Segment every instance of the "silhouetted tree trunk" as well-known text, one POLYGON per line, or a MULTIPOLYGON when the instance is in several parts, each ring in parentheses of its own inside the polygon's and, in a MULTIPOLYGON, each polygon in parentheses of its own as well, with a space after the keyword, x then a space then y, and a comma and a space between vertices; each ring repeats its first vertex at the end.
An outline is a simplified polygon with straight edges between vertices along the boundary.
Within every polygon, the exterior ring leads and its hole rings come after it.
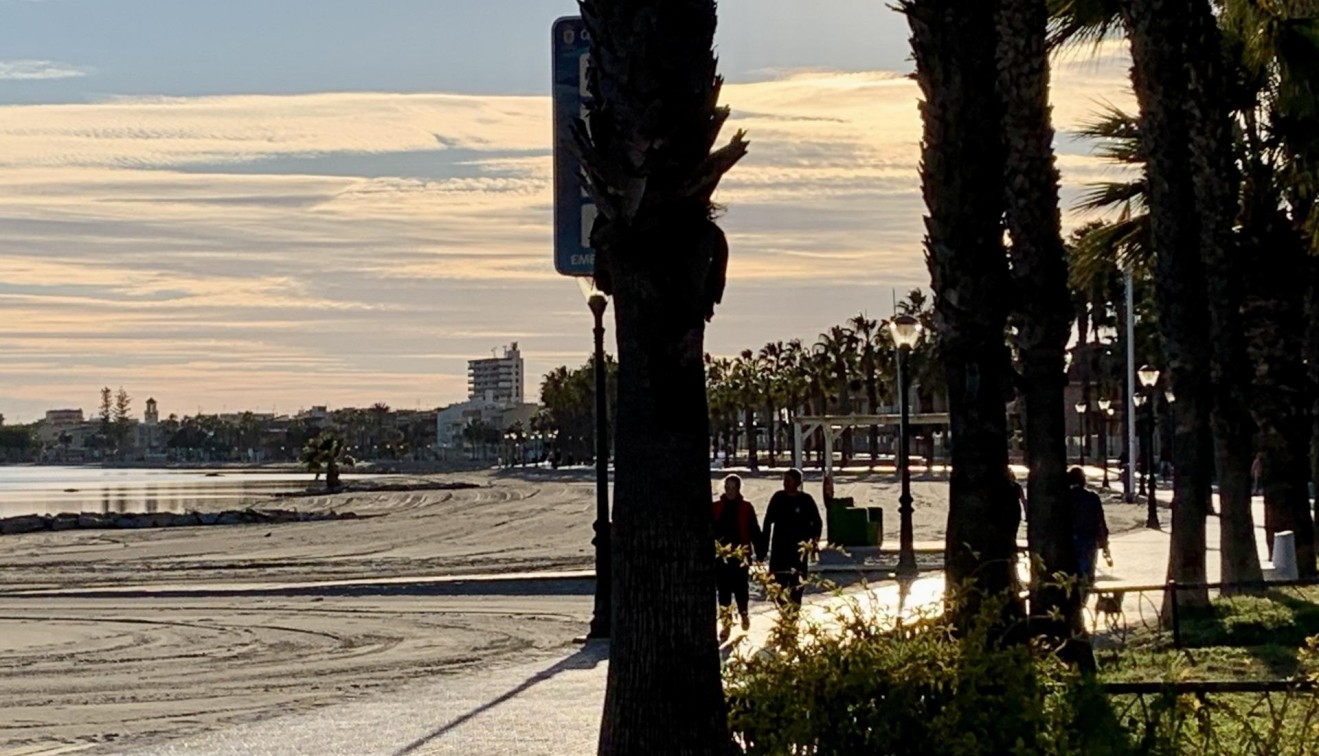
MULTIPOLYGON (((1173 406, 1175 482, 1168 577, 1182 583, 1204 583, 1206 546, 1204 527, 1210 495, 1211 467, 1209 418, 1213 395, 1210 380, 1208 310, 1196 223, 1186 102, 1188 84, 1184 66, 1185 36, 1184 27, 1190 10, 1186 0, 1130 0, 1125 19, 1133 56, 1133 84, 1141 110, 1141 132, 1146 148, 1146 166, 1159 320, 1167 369, 1179 400, 1173 406)), ((1183 604, 1208 604, 1207 591, 1185 592, 1180 596, 1183 604)))
MULTIPOLYGON (((934 294, 941 357, 947 378, 952 436, 950 502, 946 541, 946 576, 954 590, 964 587, 995 597, 1008 597, 1008 611, 1018 615, 1022 608, 1016 598, 1016 534, 1020 520, 1020 505, 1007 479, 1006 366, 1010 365, 1005 344, 1008 272, 1002 240, 1003 162, 998 125, 1001 114, 996 95, 994 4, 976 0, 905 0, 902 4, 911 28, 924 128, 922 159, 923 192, 927 208, 925 245, 934 294)), ((963 626, 980 607, 974 594, 954 608, 956 621, 963 626)))
POLYGON ((599 748, 601 754, 727 754, 729 742, 716 639, 708 469, 704 448, 708 419, 703 361, 703 330, 723 292, 728 249, 722 231, 712 221, 711 196, 723 174, 747 152, 740 132, 728 147, 710 152, 729 113, 717 105, 720 88, 712 47, 716 21, 715 0, 583 0, 580 10, 592 40, 589 86, 593 97, 589 138, 580 123, 575 139, 599 214, 591 233, 597 283, 614 297, 619 366, 612 549, 613 605, 610 661, 599 748))
POLYGON ((1232 229, 1238 212, 1238 187, 1225 76, 1225 61, 1219 31, 1207 0, 1190 0, 1190 9, 1183 23, 1187 27, 1188 121, 1201 254, 1205 264, 1211 350, 1211 373, 1214 395, 1213 429, 1221 520, 1221 564, 1223 581, 1250 581, 1262 578, 1255 545, 1251 498, 1254 425, 1249 394, 1250 372, 1241 314, 1243 298, 1243 272, 1232 229))
MULTIPOLYGON (((1268 189, 1271 177, 1253 172, 1246 177, 1242 218, 1243 250, 1252 263, 1242 267, 1248 292, 1245 311, 1246 338, 1254 368, 1252 406, 1258 430, 1258 444, 1262 468, 1260 478, 1265 500, 1266 543, 1271 546, 1273 534, 1279 530, 1293 530, 1296 534, 1298 563, 1302 574, 1314 574, 1313 542, 1308 490, 1310 467, 1311 406, 1309 379, 1306 373, 1306 304, 1308 281, 1309 259, 1301 239, 1279 208, 1278 196, 1268 189)), ((1256 171, 1264 167, 1250 163, 1256 171)), ((1251 550, 1255 549, 1252 531, 1251 550)))
POLYGON ((1305 354, 1307 367, 1309 406, 1311 413, 1311 438, 1309 446, 1310 458, 1310 481, 1315 493, 1312 516, 1316 531, 1316 541, 1319 541, 1319 259, 1309 257, 1305 266, 1308 282, 1305 304, 1306 320, 1308 324, 1305 336, 1305 354))
POLYGON ((1025 436, 1030 516, 1027 529, 1030 552, 1042 560, 1045 574, 1033 580, 1031 614, 1039 630, 1063 639, 1080 622, 1079 593, 1039 583, 1055 573, 1076 575, 1077 563, 1072 541, 1072 519, 1066 479, 1065 352, 1070 333, 1072 311, 1059 215, 1059 180, 1052 147, 1054 134, 1048 105, 1047 0, 1001 0, 998 15, 998 88, 1004 104, 1003 127, 1005 154, 1006 219, 1011 238, 1012 275, 1016 288, 1017 342, 1025 380, 1026 422, 1025 436), (1047 620, 1055 612, 1065 618, 1062 624, 1047 620))

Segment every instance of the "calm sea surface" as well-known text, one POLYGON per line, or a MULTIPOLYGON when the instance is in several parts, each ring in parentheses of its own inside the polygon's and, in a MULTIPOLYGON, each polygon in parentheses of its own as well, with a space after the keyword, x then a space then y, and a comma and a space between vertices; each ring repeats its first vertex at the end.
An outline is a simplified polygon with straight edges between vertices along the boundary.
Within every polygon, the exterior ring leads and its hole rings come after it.
POLYGON ((107 469, 93 467, 23 466, 0 466, 0 517, 30 514, 55 514, 65 512, 180 512, 203 507, 241 507, 247 501, 277 493, 306 489, 313 477, 308 473, 219 470, 107 469))

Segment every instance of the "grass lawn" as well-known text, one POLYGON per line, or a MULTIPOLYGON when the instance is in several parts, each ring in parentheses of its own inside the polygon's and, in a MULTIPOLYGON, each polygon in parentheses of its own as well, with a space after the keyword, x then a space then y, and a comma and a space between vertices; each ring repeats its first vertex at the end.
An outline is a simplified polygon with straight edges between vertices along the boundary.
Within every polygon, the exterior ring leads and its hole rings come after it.
POLYGON ((1174 648, 1170 630, 1135 632, 1118 648, 1099 652, 1102 679, 1111 682, 1145 680, 1278 680, 1316 672, 1314 663, 1307 664, 1301 650, 1306 647, 1307 639, 1319 635, 1319 585, 1270 589, 1258 594, 1217 597, 1208 610, 1182 612, 1181 620, 1183 649, 1174 648))

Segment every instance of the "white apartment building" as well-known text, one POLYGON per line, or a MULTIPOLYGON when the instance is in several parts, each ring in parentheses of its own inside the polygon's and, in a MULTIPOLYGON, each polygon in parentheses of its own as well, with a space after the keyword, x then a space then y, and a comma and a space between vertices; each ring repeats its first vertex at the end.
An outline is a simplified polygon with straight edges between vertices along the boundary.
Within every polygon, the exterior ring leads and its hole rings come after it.
POLYGON ((510 346, 504 349, 503 357, 494 357, 468 361, 468 377, 469 401, 480 401, 505 405, 521 405, 524 400, 524 364, 519 351, 517 342, 513 342, 510 346))

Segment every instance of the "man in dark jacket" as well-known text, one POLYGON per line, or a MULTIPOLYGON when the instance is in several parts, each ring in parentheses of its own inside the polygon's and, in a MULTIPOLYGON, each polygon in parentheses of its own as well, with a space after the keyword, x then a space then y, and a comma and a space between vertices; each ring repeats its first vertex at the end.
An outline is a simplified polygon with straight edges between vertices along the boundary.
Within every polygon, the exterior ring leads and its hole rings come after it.
POLYGON ((1070 470, 1068 474, 1073 526, 1073 538, 1077 561, 1083 601, 1094 583, 1097 551, 1102 548, 1107 561, 1111 564, 1108 539, 1109 533, 1101 501, 1096 493, 1087 489, 1084 471, 1078 467, 1070 470))
POLYGON ((822 530, 822 522, 816 502, 810 495, 801 490, 803 478, 800 470, 793 468, 786 472, 783 479, 783 490, 774 494, 767 506, 762 537, 768 544, 769 562, 769 570, 784 593, 781 602, 793 610, 800 606, 804 589, 803 584, 807 574, 808 555, 813 554, 822 530))
POLYGON ((713 502, 714 534, 718 546, 716 562, 716 580, 721 628, 719 638, 721 643, 727 640, 731 633, 731 616, 730 603, 735 597, 743 631, 749 630, 749 563, 753 556, 758 560, 763 559, 762 537, 754 507, 741 496, 741 478, 735 474, 724 478, 724 494, 713 502))

